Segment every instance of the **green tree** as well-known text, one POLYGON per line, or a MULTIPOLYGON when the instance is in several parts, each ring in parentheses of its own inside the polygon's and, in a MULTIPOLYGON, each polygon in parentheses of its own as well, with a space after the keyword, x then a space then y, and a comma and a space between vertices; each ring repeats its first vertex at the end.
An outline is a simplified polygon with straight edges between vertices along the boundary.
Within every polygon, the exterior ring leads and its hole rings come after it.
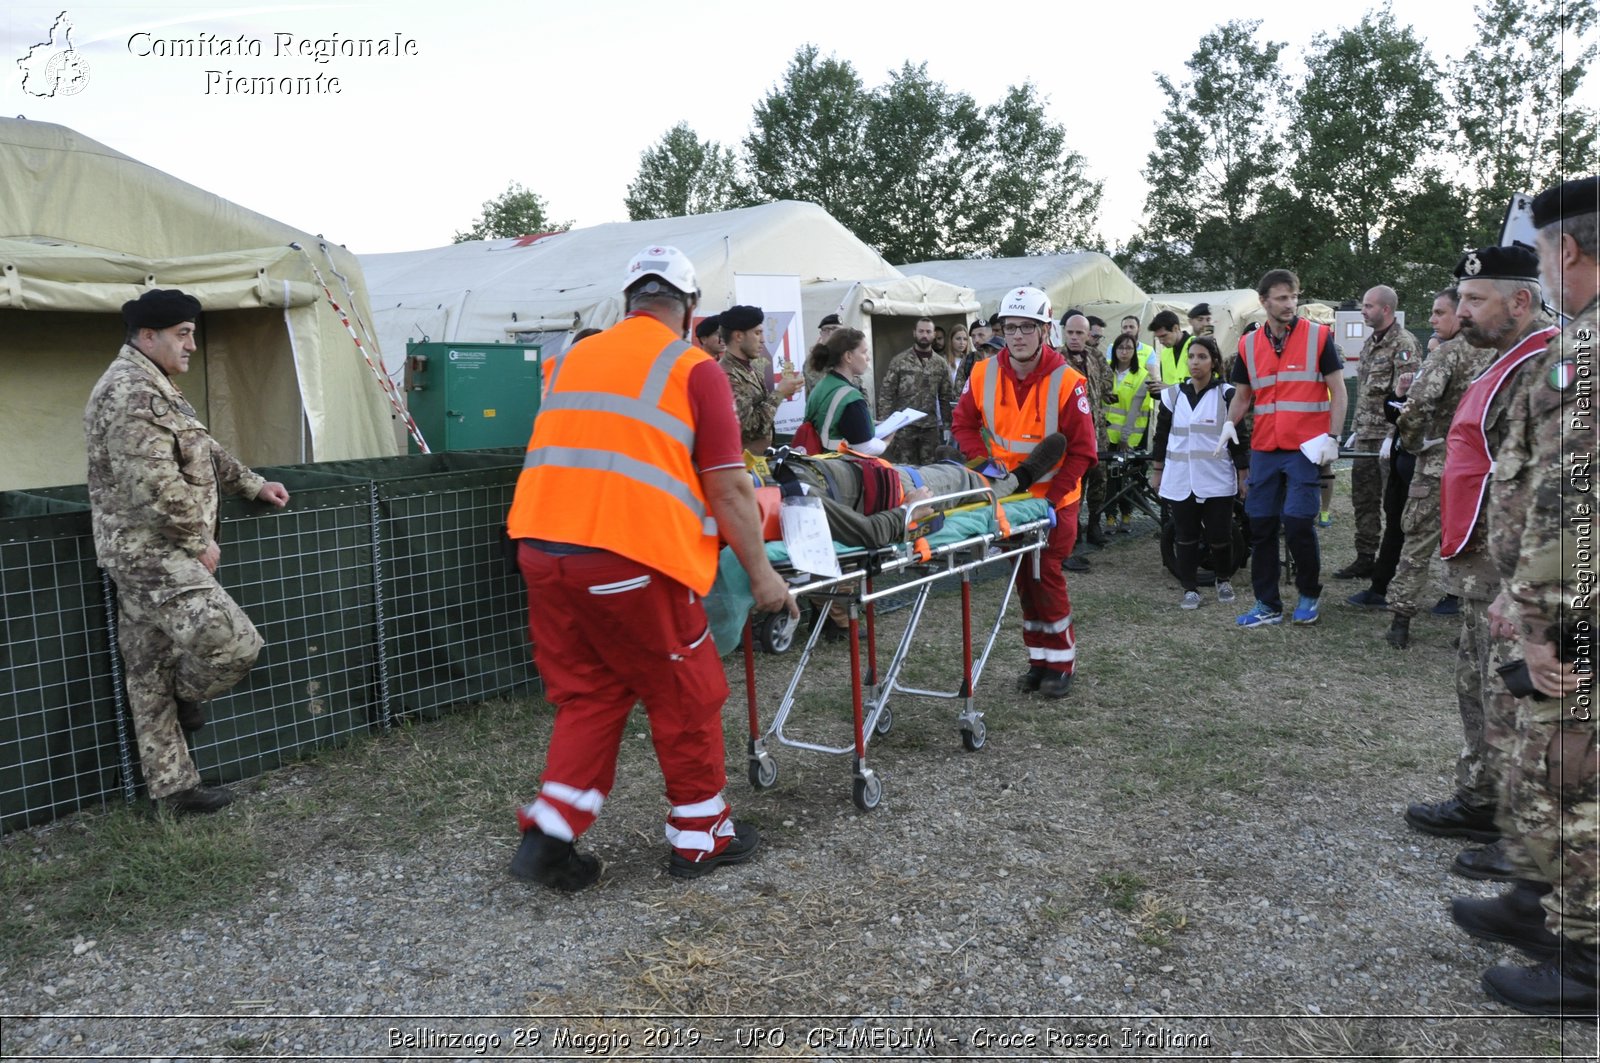
POLYGON ((1598 52, 1595 37, 1597 7, 1587 0, 1485 0, 1476 7, 1478 42, 1454 65, 1451 75, 1457 120, 1455 135, 1474 180, 1471 195, 1474 246, 1496 241, 1507 202, 1516 192, 1535 193, 1554 183, 1593 172, 1596 110, 1576 103, 1578 91, 1598 52))
POLYGON ((1145 222, 1123 255, 1135 280, 1151 291, 1199 291, 1251 287, 1270 263, 1259 238, 1258 213, 1263 192, 1282 175, 1281 99, 1287 96, 1287 80, 1279 65, 1284 43, 1257 40, 1260 20, 1232 20, 1203 35, 1186 65, 1191 74, 1181 86, 1158 73, 1157 82, 1167 100, 1144 174, 1150 186, 1145 205, 1145 222))
POLYGON ((751 182, 751 197, 757 201, 799 200, 817 203, 854 232, 863 221, 864 178, 860 155, 872 100, 850 62, 821 57, 815 45, 805 44, 792 57, 781 84, 755 105, 752 127, 743 142, 745 167, 751 182))
POLYGON ((734 155, 732 150, 714 141, 701 141, 687 122, 679 122, 665 133, 657 143, 641 153, 638 174, 628 188, 625 203, 631 221, 717 212, 740 205, 734 155))
POLYGON ((571 220, 557 223, 550 220, 547 205, 541 196, 513 181, 499 197, 484 202, 481 214, 467 231, 456 233, 453 239, 455 243, 522 236, 571 229, 571 220))
POLYGON ((1103 183, 1085 177, 1083 156, 1068 147, 1064 127, 1047 119, 1042 102, 1031 82, 1009 88, 1004 99, 985 108, 982 123, 986 133, 972 161, 979 164, 969 208, 959 231, 970 234, 965 251, 970 256, 1011 257, 1076 250, 1100 245, 1097 227, 1103 183), (999 165, 986 160, 1007 160, 999 165))
POLYGON ((925 63, 914 68, 908 61, 871 95, 860 166, 865 189, 856 234, 893 262, 919 261, 954 256, 978 238, 970 229, 975 179, 981 174, 981 156, 965 151, 962 145, 982 136, 981 113, 971 97, 928 78, 925 63))
POLYGON ((1406 260, 1386 233, 1402 225, 1404 207, 1442 181, 1437 166, 1428 161, 1438 156, 1446 126, 1445 103, 1435 84, 1440 78, 1438 67, 1410 27, 1396 27, 1388 6, 1367 13, 1358 25, 1334 35, 1318 34, 1304 65, 1308 79, 1295 98, 1296 149, 1288 173, 1298 195, 1295 208, 1308 212, 1310 243, 1302 246, 1278 245, 1305 254, 1297 269, 1307 290, 1323 297, 1354 296, 1374 283, 1394 283, 1406 260))

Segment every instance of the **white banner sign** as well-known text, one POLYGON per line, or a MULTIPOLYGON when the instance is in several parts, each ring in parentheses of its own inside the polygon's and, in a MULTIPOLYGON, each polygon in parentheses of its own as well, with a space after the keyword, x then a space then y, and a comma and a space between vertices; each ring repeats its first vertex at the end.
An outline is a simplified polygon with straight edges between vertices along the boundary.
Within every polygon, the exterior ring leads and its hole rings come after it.
MULTIPOLYGON (((767 381, 769 389, 773 387, 776 373, 786 372, 803 374, 806 350, 802 327, 802 308, 799 276, 794 275, 735 274, 735 300, 738 304, 760 307, 765 315, 763 328, 771 372, 767 381)), ((791 399, 780 404, 774 416, 776 433, 791 434, 800 426, 805 408, 806 392, 803 384, 791 399)))

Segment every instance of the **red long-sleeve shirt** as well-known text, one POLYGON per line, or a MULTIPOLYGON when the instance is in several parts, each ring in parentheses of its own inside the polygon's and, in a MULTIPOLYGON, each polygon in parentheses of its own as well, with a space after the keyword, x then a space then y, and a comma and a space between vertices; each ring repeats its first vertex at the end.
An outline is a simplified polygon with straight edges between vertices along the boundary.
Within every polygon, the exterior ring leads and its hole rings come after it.
MULTIPOLYGON (((1076 386, 1062 393, 1058 429, 1067 439, 1066 453, 1051 482, 1046 497, 1052 506, 1059 506, 1065 495, 1075 488, 1085 473, 1099 462, 1092 410, 1081 376, 1076 386)), ((1018 379, 1007 350, 994 355, 999 375, 1000 400, 1004 401, 1008 388, 1019 407, 1025 404, 1035 387, 1044 386, 1050 373, 1066 362, 1060 353, 1045 345, 1033 370, 1027 377, 1018 379)), ((988 456, 988 449, 983 438, 983 416, 969 381, 955 409, 952 430, 957 444, 969 460, 988 456)))

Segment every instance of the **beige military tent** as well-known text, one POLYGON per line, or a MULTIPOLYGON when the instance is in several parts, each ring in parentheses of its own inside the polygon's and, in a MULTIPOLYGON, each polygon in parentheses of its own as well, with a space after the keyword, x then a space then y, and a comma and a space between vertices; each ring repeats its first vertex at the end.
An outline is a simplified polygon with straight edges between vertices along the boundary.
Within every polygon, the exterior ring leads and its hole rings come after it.
POLYGON ((1117 319, 1126 314, 1137 314, 1145 323, 1154 312, 1145 293, 1106 255, 1093 252, 1082 252, 1013 258, 926 261, 901 265, 900 271, 908 275, 923 275, 973 289, 982 305, 982 313, 986 316, 995 312, 1003 295, 1010 289, 1026 286, 1042 289, 1049 298, 1057 321, 1067 308, 1079 308, 1106 320, 1114 334, 1117 319))
POLYGON ((873 337, 875 360, 881 364, 909 340, 912 320, 923 314, 956 322, 978 308, 970 288, 906 277, 821 208, 809 203, 785 201, 702 215, 590 226, 561 233, 455 244, 437 248, 361 256, 390 373, 398 382, 407 342, 425 338, 438 342, 504 342, 518 337, 560 349, 579 327, 608 327, 622 315, 621 286, 626 263, 640 249, 657 243, 676 247, 692 260, 703 295, 700 308, 711 313, 734 303, 737 275, 781 275, 799 277, 804 319, 800 330, 807 344, 814 339, 819 318, 832 311, 873 337))
POLYGON ((397 453, 389 405, 380 384, 322 285, 356 322, 371 320, 361 269, 352 254, 154 169, 60 125, 0 118, 0 376, 0 420, 12 441, 0 466, 0 490, 81 483, 87 475, 81 415, 90 390, 124 338, 119 307, 149 288, 181 288, 198 297, 205 309, 199 328, 201 349, 179 384, 220 441, 242 459, 255 465, 378 456, 397 453))

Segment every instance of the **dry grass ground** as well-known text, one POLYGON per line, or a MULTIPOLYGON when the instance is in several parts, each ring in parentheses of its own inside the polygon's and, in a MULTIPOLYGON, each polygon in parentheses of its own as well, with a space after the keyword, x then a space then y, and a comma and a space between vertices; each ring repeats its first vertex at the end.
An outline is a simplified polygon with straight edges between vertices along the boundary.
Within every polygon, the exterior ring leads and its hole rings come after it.
MULTIPOLYGON (((1446 873, 1457 845, 1410 832, 1399 817, 1407 800, 1446 795, 1459 734, 1452 683, 1454 625, 1423 617, 1407 654, 1382 643, 1386 618, 1342 604, 1358 584, 1330 582, 1318 627, 1240 631, 1216 602, 1185 614, 1150 537, 1133 537, 1093 556, 1093 573, 1072 579, 1083 671, 1067 701, 1014 695, 1010 679, 1025 667, 1014 607, 978 692, 989 728, 984 750, 963 751, 952 702, 897 697, 893 732, 874 741, 868 758, 885 783, 881 807, 865 815, 851 805, 849 758, 780 748, 777 785, 756 793, 745 783, 743 661, 729 656, 728 793, 737 814, 762 826, 765 850, 749 865, 685 885, 664 875, 660 782, 641 714, 627 730, 617 786, 585 844, 608 864, 600 887, 571 898, 528 888, 503 873, 515 841, 511 810, 534 789, 551 715, 537 699, 498 702, 402 730, 256 781, 236 808, 215 819, 177 822, 122 809, 7 838, 0 856, 0 1012, 127 1011, 106 990, 171 964, 206 982, 208 1008, 267 1000, 271 1013, 340 1012, 351 1031, 384 1014, 538 1016, 548 1039, 561 1016, 574 1056, 866 1058, 838 1041, 877 1029, 883 1055, 1455 1059, 1594 1058, 1594 1028, 1520 1017, 1487 1003, 1476 983, 1483 968, 1514 956, 1471 944, 1448 921, 1450 895, 1489 892, 1446 873), (193 933, 271 958, 243 972, 181 945, 193 933), (329 917, 328 893, 356 891, 348 913, 329 917), (93 938, 92 969, 71 953, 93 938)), ((823 646, 801 690, 794 731, 834 744, 849 738, 844 647, 823 646)), ((959 625, 955 600, 940 596, 916 638, 907 683, 955 687, 959 625)), ((238 1054, 291 1054, 296 1039, 334 1055, 319 1024, 239 1019, 208 1041, 238 1054)), ((763 720, 786 684, 792 657, 758 659, 763 720)), ((1348 508, 1329 537, 1328 570, 1348 559, 1348 508)), ((7 1055, 37 1046, 42 1020, 11 1034, 7 1055)), ((979 612, 997 607, 999 582, 978 585, 979 612)), ((510 1051, 511 1020, 481 1020, 510 1051)), ((885 636, 898 634, 902 611, 884 617, 885 636)))

